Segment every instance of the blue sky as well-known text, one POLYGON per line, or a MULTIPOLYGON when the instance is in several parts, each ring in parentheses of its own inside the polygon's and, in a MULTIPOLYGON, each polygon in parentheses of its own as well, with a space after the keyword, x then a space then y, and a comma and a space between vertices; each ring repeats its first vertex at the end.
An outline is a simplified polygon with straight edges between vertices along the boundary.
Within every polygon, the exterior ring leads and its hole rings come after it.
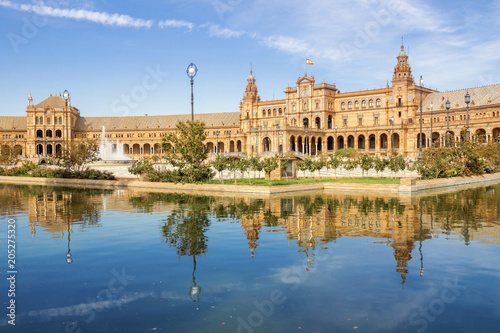
POLYGON ((36 104, 50 95, 69 90, 73 105, 79 108, 83 116, 111 116, 157 114, 181 114, 190 112, 190 89, 186 69, 192 61, 199 67, 195 83, 195 113, 238 111, 251 64, 262 100, 282 98, 287 84, 294 86, 298 78, 304 74, 306 57, 315 62, 306 69, 319 81, 336 84, 342 92, 384 87, 391 79, 402 36, 415 79, 422 75, 426 86, 443 91, 500 83, 500 40, 495 37, 500 31, 500 1, 479 1, 341 0, 335 1, 251 0, 44 0, 0 0, 0 64, 0 115, 24 115, 30 91, 36 104))

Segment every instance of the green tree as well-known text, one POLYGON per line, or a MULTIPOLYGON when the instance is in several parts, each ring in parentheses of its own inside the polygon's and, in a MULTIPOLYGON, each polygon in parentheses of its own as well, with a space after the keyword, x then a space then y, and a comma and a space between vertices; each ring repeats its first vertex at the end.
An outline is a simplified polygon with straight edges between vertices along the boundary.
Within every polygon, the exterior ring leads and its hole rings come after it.
POLYGON ((330 155, 330 158, 328 162, 329 165, 333 170, 334 168, 335 176, 336 177, 337 168, 340 166, 341 166, 342 162, 341 158, 338 157, 334 155, 330 155))
POLYGON ((377 177, 379 176, 379 172, 383 172, 385 169, 387 165, 387 160, 385 159, 381 159, 381 158, 377 156, 374 160, 374 167, 377 173, 377 177))
POLYGON ((222 184, 224 184, 224 181, 222 173, 228 166, 228 162, 226 157, 222 155, 217 155, 216 159, 211 162, 213 163, 211 163, 215 170, 219 172, 219 176, 221 180, 222 184))
POLYGON ((364 177, 364 173, 371 169, 374 165, 374 161, 373 158, 366 154, 363 154, 359 159, 359 164, 361 169, 362 169, 363 175, 364 177))
MULTIPOLYGON (((248 171, 250 166, 249 160, 242 158, 238 158, 237 161, 237 168, 242 174, 244 177, 244 173, 248 171)), ((250 185, 250 177, 248 174, 248 180, 250 185)))
POLYGON ((251 157, 249 161, 251 170, 254 171, 254 179, 255 177, 255 172, 258 171, 259 173, 259 179, 260 177, 260 173, 263 169, 262 163, 260 157, 258 156, 253 156, 255 157, 251 157))
POLYGON ((355 159, 348 159, 348 160, 344 162, 344 168, 349 172, 353 170, 357 167, 358 163, 359 162, 355 159))
POLYGON ((272 156, 274 157, 267 158, 262 161, 262 166, 265 172, 268 177, 268 184, 271 185, 271 172, 275 170, 278 166, 278 156, 272 156))
POLYGON ((280 162, 280 168, 281 172, 285 174, 285 177, 288 184, 288 175, 287 171, 289 162, 289 160, 285 159, 281 159, 280 162))
POLYGON ((165 153, 166 160, 173 166, 181 170, 192 167, 199 167, 208 155, 208 149, 203 142, 206 138, 205 131, 205 123, 198 121, 186 121, 176 123, 176 132, 168 134, 163 138, 162 146, 165 153))
POLYGON ((322 157, 321 157, 318 159, 313 161, 313 163, 315 171, 318 171, 318 175, 320 179, 321 177, 321 169, 327 165, 327 164, 324 158, 322 157))
POLYGON ((64 149, 62 156, 63 161, 71 170, 76 171, 82 171, 86 167, 88 163, 99 160, 99 145, 96 140, 90 140, 82 142, 71 142, 68 149, 64 149))

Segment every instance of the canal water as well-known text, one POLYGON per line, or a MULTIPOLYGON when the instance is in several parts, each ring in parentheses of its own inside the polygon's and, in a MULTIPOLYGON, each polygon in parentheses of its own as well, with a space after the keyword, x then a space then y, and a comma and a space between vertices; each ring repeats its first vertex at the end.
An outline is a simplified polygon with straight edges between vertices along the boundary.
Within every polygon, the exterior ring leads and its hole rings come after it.
POLYGON ((380 196, 361 193, 324 192, 264 197, 238 196, 211 196, 127 190, 110 190, 7 185, 0 183, 0 243, 2 263, 0 332, 415 332, 497 332, 500 322, 500 186, 492 186, 417 197, 380 196), (8 267, 7 245, 10 225, 15 225, 15 267, 8 267), (7 315, 13 299, 15 303, 15 322, 7 315), (10 275, 15 275, 14 295, 8 292, 12 287, 10 275))

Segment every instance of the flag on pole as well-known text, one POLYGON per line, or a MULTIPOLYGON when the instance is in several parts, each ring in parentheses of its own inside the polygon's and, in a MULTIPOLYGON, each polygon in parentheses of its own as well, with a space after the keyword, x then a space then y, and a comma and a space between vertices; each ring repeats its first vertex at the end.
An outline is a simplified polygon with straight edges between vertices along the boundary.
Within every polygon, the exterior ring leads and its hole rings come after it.
POLYGON ((306 64, 309 65, 313 65, 314 64, 312 60, 306 58, 306 64))

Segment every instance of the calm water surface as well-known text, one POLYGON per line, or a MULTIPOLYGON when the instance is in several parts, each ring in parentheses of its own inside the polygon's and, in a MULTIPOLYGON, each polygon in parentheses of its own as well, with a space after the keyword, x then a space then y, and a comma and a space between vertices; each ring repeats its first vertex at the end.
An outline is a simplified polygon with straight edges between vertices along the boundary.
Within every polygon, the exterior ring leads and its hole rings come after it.
POLYGON ((382 197, 360 194, 319 193, 310 195, 259 197, 243 196, 223 197, 122 190, 92 190, 0 184, 0 245, 2 249, 2 275, 0 290, 2 306, 0 332, 409 332, 497 332, 500 324, 500 187, 494 186, 424 197, 382 197), (16 227, 16 326, 8 325, 7 234, 9 219, 14 219, 16 227))

